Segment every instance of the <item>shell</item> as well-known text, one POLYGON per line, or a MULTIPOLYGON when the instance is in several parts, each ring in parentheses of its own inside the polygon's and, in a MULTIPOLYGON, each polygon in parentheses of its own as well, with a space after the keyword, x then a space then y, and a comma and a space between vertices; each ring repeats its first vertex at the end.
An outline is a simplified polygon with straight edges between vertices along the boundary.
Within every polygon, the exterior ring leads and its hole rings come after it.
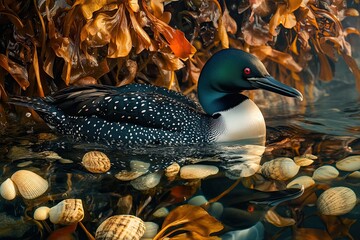
POLYGON ((334 179, 339 175, 339 171, 334 167, 329 165, 324 165, 315 170, 313 174, 312 178, 317 181, 324 181, 334 179))
POLYGON ((360 155, 353 155, 355 156, 350 156, 344 159, 343 159, 336 163, 336 167, 340 170, 345 171, 356 171, 360 169, 360 155))
POLYGON ((162 207, 158 209, 152 214, 153 217, 158 218, 164 218, 169 214, 169 210, 167 208, 163 207, 162 207))
POLYGON ((0 193, 3 198, 7 200, 12 200, 16 197, 17 193, 17 188, 14 182, 9 178, 8 178, 1 184, 0 189, 0 193))
POLYGON ((311 177, 307 176, 301 176, 293 180, 289 183, 288 183, 286 187, 289 188, 290 188, 295 185, 297 184, 302 185, 305 187, 303 188, 307 188, 315 184, 315 182, 311 177))
POLYGON ((180 170, 180 165, 177 163, 175 162, 173 163, 166 168, 164 173, 166 177, 167 177, 169 181, 171 181, 175 180, 176 177, 180 170))
POLYGON ((49 217, 50 208, 46 206, 42 206, 42 207, 37 208, 34 212, 33 218, 36 220, 42 221, 48 219, 49 217))
POLYGON ((100 225, 97 229, 95 235, 95 240, 113 240, 117 239, 126 240, 138 240, 144 235, 145 231, 145 225, 143 221, 139 218, 131 215, 116 215, 107 219, 103 222, 100 225))
POLYGON ((65 199, 50 209, 49 214, 50 221, 55 224, 69 225, 78 222, 82 220, 84 216, 84 212, 83 208, 82 201, 81 199, 65 199))
POLYGON ((340 215, 345 214, 351 211, 355 207, 357 200, 356 195, 352 189, 345 187, 334 187, 329 189, 328 189, 322 193, 319 197, 317 201, 317 207, 320 213, 326 215, 340 215))
POLYGON ((136 179, 131 181, 130 183, 135 189, 140 190, 145 190, 150 189, 158 185, 161 179, 162 174, 159 172, 154 172, 156 173, 151 173, 144 176, 142 176, 136 179))
POLYGON ((144 235, 143 234, 142 238, 146 238, 153 239, 157 233, 159 228, 159 225, 157 223, 151 222, 147 222, 143 223, 145 224, 145 230, 146 228, 144 235))
POLYGON ((32 172, 27 170, 20 170, 16 172, 11 176, 11 180, 15 183, 20 194, 23 198, 28 199, 33 199, 38 197, 47 191, 48 187, 48 182, 40 176, 35 173, 32 172))
POLYGON ((136 179, 145 174, 145 172, 140 172, 132 171, 122 170, 116 174, 115 175, 116 178, 121 181, 130 181, 136 179))
POLYGON ((277 158, 270 161, 264 163, 261 168, 261 172, 265 177, 270 178, 276 180, 287 180, 295 176, 298 172, 300 168, 292 159, 288 158, 277 158))
POLYGON ((180 177, 183 179, 203 179, 209 176, 217 174, 219 172, 219 168, 215 166, 198 164, 193 164, 195 165, 191 165, 183 166, 180 170, 180 177))
POLYGON ((297 156, 299 157, 294 157, 294 162, 299 166, 308 166, 312 164, 315 161, 311 159, 304 156, 297 156))
POLYGON ((132 160, 131 162, 130 160, 130 166, 131 170, 135 172, 135 171, 138 172, 146 173, 148 170, 150 166, 150 163, 145 162, 136 160, 132 160))
POLYGON ((111 164, 110 160, 103 152, 97 151, 90 151, 83 156, 82 160, 82 164, 89 172, 96 173, 104 173, 110 170, 111 164))

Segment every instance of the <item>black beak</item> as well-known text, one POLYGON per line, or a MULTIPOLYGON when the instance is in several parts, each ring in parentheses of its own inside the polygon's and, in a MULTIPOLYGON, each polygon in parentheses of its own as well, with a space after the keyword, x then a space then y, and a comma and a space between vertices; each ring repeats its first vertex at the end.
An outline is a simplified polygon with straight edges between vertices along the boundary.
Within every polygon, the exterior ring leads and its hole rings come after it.
POLYGON ((255 88, 262 89, 277 93, 282 95, 291 97, 295 97, 302 101, 303 100, 303 96, 302 95, 299 91, 276 80, 272 77, 270 76, 266 76, 268 77, 256 78, 248 78, 250 85, 255 88))

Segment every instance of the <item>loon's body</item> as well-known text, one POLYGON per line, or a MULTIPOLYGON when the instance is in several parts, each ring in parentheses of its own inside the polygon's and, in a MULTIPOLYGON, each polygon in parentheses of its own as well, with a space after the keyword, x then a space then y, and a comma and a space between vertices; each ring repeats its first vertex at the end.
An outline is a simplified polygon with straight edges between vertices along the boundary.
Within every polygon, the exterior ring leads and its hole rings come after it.
POLYGON ((228 49, 216 53, 205 65, 199 78, 198 93, 201 106, 179 93, 159 87, 142 84, 132 84, 121 87, 94 85, 67 88, 45 98, 14 97, 9 102, 13 104, 31 107, 53 128, 62 134, 71 136, 77 140, 92 142, 106 143, 112 145, 151 145, 155 144, 170 145, 181 145, 199 143, 222 142, 261 137, 265 136, 265 122, 260 110, 250 99, 238 92, 248 89, 263 88, 288 96, 302 98, 301 93, 294 89, 278 82, 270 76, 261 62, 253 56, 240 50, 228 49))

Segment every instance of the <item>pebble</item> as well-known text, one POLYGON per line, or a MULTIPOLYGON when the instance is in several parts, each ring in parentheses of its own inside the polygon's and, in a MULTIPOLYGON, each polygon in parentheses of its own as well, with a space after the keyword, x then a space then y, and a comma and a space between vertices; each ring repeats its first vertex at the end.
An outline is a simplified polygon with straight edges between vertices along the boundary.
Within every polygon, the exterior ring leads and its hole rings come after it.
POLYGON ((202 179, 212 175, 218 174, 219 170, 216 166, 207 165, 195 164, 196 165, 191 165, 183 166, 180 170, 180 177, 183 179, 202 179))

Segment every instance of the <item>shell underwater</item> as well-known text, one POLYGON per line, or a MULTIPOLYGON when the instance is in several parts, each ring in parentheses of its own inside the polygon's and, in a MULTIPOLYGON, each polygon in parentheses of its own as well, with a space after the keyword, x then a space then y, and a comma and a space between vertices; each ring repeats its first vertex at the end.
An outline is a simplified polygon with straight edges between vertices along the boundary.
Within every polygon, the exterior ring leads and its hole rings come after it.
MULTIPOLYGON (((330 238, 334 236, 344 239, 348 237, 357 238, 360 219, 359 197, 360 193, 360 147, 358 134, 351 135, 339 125, 338 132, 328 133, 320 127, 315 131, 309 122, 312 116, 307 116, 307 125, 303 125, 305 116, 287 115, 285 122, 289 127, 283 127, 284 118, 266 117, 269 126, 266 147, 250 142, 198 146, 137 148, 114 151, 100 145, 76 144, 36 128, 29 134, 26 129, 10 128, 11 133, 1 138, 1 196, 0 239, 55 239, 57 235, 77 239, 161 239, 177 236, 181 239, 193 239, 215 237, 226 239, 274 239, 295 238, 302 239, 307 236, 330 238)), ((353 108, 349 116, 344 111, 341 119, 338 111, 331 112, 333 116, 351 123, 354 113, 360 114, 360 108, 353 108)), ((330 126, 332 121, 323 124, 330 126)))

